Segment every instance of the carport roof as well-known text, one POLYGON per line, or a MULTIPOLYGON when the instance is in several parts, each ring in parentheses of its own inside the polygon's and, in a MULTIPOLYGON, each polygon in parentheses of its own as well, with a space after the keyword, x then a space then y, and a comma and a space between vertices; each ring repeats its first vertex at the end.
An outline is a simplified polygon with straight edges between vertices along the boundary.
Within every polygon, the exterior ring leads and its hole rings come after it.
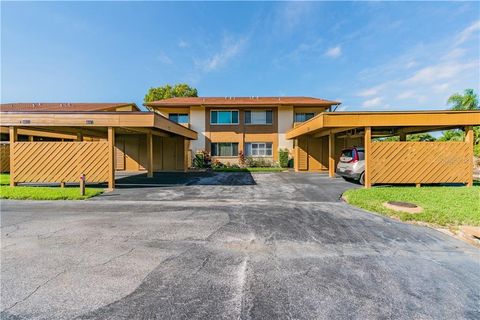
POLYGON ((480 124, 480 110, 464 111, 435 110, 429 111, 401 111, 379 112, 324 112, 292 129, 286 135, 286 139, 293 139, 305 135, 313 135, 320 136, 328 134, 329 131, 340 132, 361 127, 377 127, 393 129, 405 127, 409 127, 409 133, 439 130, 464 126, 480 124))
POLYGON ((164 135, 162 136, 175 135, 182 136, 189 139, 197 139, 197 132, 170 120, 158 114, 151 112, 73 112, 0 112, 0 126, 14 126, 33 130, 45 131, 69 134, 73 134, 79 131, 79 129, 87 135, 96 136, 102 136, 106 135, 106 127, 113 127, 119 128, 118 132, 133 133, 144 133, 151 132, 155 135, 164 135))

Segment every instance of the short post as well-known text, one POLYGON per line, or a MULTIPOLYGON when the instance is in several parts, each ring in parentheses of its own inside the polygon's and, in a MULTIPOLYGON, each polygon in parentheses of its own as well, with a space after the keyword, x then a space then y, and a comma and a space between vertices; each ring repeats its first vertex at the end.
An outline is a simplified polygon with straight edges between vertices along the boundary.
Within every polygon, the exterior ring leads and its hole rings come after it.
POLYGON ((365 188, 371 188, 372 185, 370 173, 371 167, 371 137, 372 133, 371 131, 371 127, 365 127, 364 138, 364 145, 365 161, 364 184, 365 188))
POLYGON ((85 174, 81 174, 80 177, 80 195, 83 196, 85 195, 85 174))
POLYGON ((60 185, 61 188, 65 188, 65 182, 61 182, 60 185))
POLYGON ((421 184, 420 183, 416 183, 416 188, 420 188, 421 186, 421 184))

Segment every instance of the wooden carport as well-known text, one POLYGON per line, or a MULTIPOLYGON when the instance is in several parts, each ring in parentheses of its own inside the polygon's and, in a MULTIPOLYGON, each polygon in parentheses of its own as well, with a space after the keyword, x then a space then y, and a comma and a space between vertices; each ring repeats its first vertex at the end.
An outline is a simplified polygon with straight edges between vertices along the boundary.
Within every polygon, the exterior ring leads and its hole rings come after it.
POLYGON ((57 182, 63 184, 67 182, 78 182, 80 174, 86 174, 87 182, 107 182, 109 190, 115 188, 115 171, 119 153, 116 137, 135 135, 142 137, 136 143, 142 145, 140 157, 144 157, 142 167, 146 169, 149 177, 153 176, 156 163, 164 164, 165 159, 175 159, 172 170, 187 170, 188 140, 197 139, 197 133, 192 130, 152 112, 79 112, 70 111, 66 112, 0 112, 0 125, 3 131, 8 130, 9 136, 10 176, 10 185, 13 186, 20 182, 57 182), (55 137, 61 141, 17 141, 18 134, 33 136, 55 137))
POLYGON ((294 166, 296 171, 317 171, 328 170, 330 178, 335 176, 336 161, 344 147, 361 146, 365 147, 365 187, 369 188, 372 184, 379 183, 399 184, 413 183, 418 186, 423 183, 464 183, 471 187, 473 183, 473 125, 480 125, 480 111, 404 111, 400 112, 324 112, 287 132, 286 139, 295 139, 295 147, 294 166), (410 134, 452 129, 465 129, 465 140, 457 142, 406 142, 406 136, 410 134), (399 136, 399 142, 372 142, 372 138, 388 137, 399 136))

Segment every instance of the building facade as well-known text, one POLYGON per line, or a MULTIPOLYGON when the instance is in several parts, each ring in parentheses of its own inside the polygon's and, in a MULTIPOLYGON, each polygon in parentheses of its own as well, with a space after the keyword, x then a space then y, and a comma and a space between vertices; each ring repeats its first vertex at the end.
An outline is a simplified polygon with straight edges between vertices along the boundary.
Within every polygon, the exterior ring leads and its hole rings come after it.
POLYGON ((306 97, 190 97, 186 98, 173 98, 147 103, 146 107, 174 121, 190 128, 198 133, 198 139, 191 142, 190 149, 193 153, 205 151, 211 154, 213 159, 226 163, 236 163, 240 152, 247 156, 264 158, 273 161, 277 161, 279 149, 288 149, 291 153, 293 149, 293 141, 286 139, 286 133, 295 126, 312 118, 316 115, 327 110, 331 110, 341 103, 335 101, 306 97))

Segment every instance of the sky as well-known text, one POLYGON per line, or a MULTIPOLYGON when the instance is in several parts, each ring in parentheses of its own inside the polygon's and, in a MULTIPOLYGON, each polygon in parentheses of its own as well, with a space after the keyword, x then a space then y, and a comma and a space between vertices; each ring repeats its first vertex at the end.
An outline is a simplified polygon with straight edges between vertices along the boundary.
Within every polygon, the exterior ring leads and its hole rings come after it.
POLYGON ((73 2, 9 2, 1 1, 1 102, 135 102, 140 106, 149 87, 184 82, 197 88, 200 96, 309 96, 342 101, 340 110, 355 111, 382 110, 445 109, 447 97, 470 87, 478 92, 480 85, 480 2, 73 2))

